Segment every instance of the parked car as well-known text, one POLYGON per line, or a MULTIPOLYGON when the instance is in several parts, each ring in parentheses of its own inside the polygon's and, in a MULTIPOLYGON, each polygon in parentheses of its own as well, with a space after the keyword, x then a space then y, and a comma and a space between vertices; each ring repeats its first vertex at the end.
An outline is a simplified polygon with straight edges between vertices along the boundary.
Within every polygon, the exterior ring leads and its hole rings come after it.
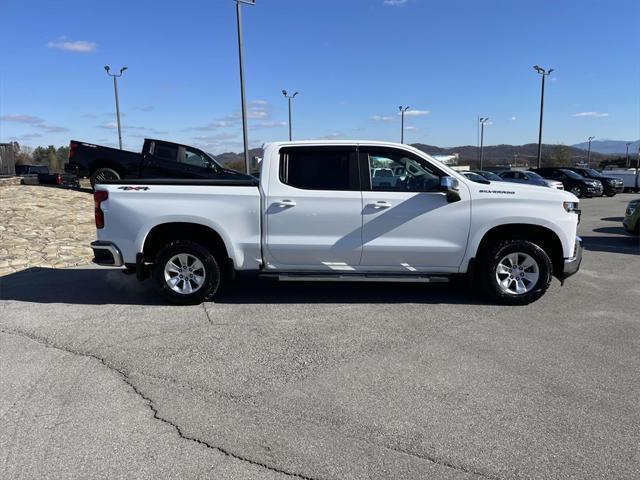
POLYGON ((532 185, 548 187, 563 190, 564 188, 562 182, 554 180, 546 179, 534 172, 530 171, 502 171, 497 174, 503 181, 519 183, 524 183, 532 185))
POLYGON ((640 235, 640 199, 636 199, 629 202, 625 211, 625 214, 623 222, 623 226, 626 231, 632 234, 636 235, 640 235))
POLYGON ((637 169, 633 168, 628 169, 606 170, 605 169, 602 173, 608 177, 618 178, 623 181, 623 191, 628 192, 636 192, 640 191, 640 175, 637 169))
POLYGON ((75 175, 67 173, 40 173, 37 175, 38 183, 42 185, 55 185, 63 187, 76 188, 80 187, 79 180, 75 175))
POLYGON ((547 167, 545 168, 533 169, 532 171, 547 179, 560 181, 564 185, 564 189, 571 192, 578 198, 598 196, 602 195, 603 191, 603 185, 599 180, 587 179, 576 173, 568 169, 560 168, 547 167))
POLYGON ((23 177, 23 183, 35 185, 38 184, 55 185, 67 187, 79 187, 79 182, 76 176, 68 173, 50 173, 48 166, 44 165, 16 165, 16 174, 23 177))
POLYGON ((471 172, 479 175, 490 181, 504 181, 503 179, 499 177, 496 173, 488 171, 482 170, 478 170, 476 171, 471 171, 471 172))
POLYGON ((104 181, 126 179, 151 178, 200 178, 204 179, 225 178, 245 178, 245 174, 224 168, 216 162, 210 154, 196 148, 171 142, 152 139, 145 139, 142 152, 138 153, 72 140, 70 144, 69 155, 69 162, 65 166, 65 171, 74 174, 79 178, 85 177, 90 178, 91 186, 104 181))
POLYGON ((575 172, 582 176, 582 177, 600 181, 603 186, 603 194, 609 197, 613 197, 618 193, 622 193, 624 190, 624 183, 622 179, 612 176, 608 176, 590 168, 572 167, 568 167, 567 169, 575 172))
POLYGON ((20 176, 24 177, 29 176, 37 176, 37 174, 48 174, 49 170, 48 166, 44 165, 30 165, 32 164, 27 165, 21 164, 23 165, 16 165, 15 168, 16 176, 20 176))
POLYGON ((384 281, 437 282, 466 274, 494 300, 509 304, 529 303, 544 295, 552 276, 564 279, 578 271, 582 255, 581 241, 576 234, 579 219, 578 198, 567 192, 519 184, 478 184, 414 147, 382 142, 306 142, 270 143, 265 147, 260 180, 253 178, 112 181, 95 186, 95 216, 98 240, 91 244, 97 264, 132 268, 140 280, 150 277, 170 302, 181 304, 197 304, 214 296, 219 286, 237 271, 249 271, 283 280, 324 281, 384 281), (405 168, 405 178, 392 185, 374 186, 371 159, 385 159, 392 169, 399 164, 405 168))

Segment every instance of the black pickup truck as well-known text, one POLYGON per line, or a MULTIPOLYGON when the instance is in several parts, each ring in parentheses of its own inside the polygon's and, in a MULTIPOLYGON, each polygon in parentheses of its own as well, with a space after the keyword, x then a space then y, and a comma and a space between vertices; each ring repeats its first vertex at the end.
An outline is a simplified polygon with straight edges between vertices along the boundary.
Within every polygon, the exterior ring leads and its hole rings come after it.
POLYGON ((227 169, 218 164, 212 156, 196 148, 171 142, 153 139, 145 139, 141 154, 74 140, 70 141, 69 161, 65 166, 65 172, 74 173, 79 178, 89 178, 92 186, 101 182, 125 179, 175 178, 230 179, 241 179, 250 178, 246 174, 227 169))

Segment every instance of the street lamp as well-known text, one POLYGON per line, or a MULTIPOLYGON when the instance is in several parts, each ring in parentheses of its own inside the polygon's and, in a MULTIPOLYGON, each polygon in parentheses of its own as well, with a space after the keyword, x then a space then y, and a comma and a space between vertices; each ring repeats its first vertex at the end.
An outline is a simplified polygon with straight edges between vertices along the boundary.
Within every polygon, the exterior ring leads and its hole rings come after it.
POLYGON ((542 78, 541 95, 540 113, 539 130, 538 148, 537 157, 537 167, 541 169, 541 155, 542 137, 543 119, 544 97, 545 81, 545 77, 551 74, 555 69, 550 69, 546 70, 537 65, 533 67, 542 78))
POLYGON ((594 138, 595 138, 594 136, 590 136, 589 138, 588 136, 588 154, 587 161, 587 165, 588 167, 590 163, 591 147, 591 143, 594 138))
POLYGON ((123 146, 122 145, 121 126, 119 106, 119 101, 117 83, 117 78, 122 77, 123 72, 127 70, 127 67, 123 67, 119 70, 119 74, 110 74, 110 68, 107 64, 104 68, 108 76, 113 77, 115 97, 116 109, 117 124, 119 144, 119 148, 122 150, 123 146))
POLYGON ((629 146, 633 144, 633 142, 626 142, 626 167, 629 168, 630 168, 629 150, 629 146))
POLYGON ((481 130, 480 139, 480 159, 479 170, 482 171, 483 163, 483 143, 484 129, 484 125, 489 121, 489 117, 481 117, 479 121, 480 123, 481 130))
POLYGON ((401 142, 403 145, 404 141, 404 116, 406 111, 410 108, 409 106, 403 107, 404 106, 399 106, 399 110, 401 115, 401 142))
POLYGON ((289 141, 292 141, 292 123, 291 106, 292 108, 291 100, 297 96, 299 92, 296 91, 296 92, 289 96, 286 90, 282 90, 283 95, 288 99, 288 113, 289 137, 289 141))
POLYGON ((238 41, 239 63, 240 76, 241 98, 242 119, 243 131, 243 135, 244 157, 246 173, 250 174, 250 162, 248 148, 248 137, 247 114, 245 93, 244 76, 243 53, 242 19, 241 14, 241 4, 255 5, 255 0, 235 0, 236 4, 237 24, 238 41))

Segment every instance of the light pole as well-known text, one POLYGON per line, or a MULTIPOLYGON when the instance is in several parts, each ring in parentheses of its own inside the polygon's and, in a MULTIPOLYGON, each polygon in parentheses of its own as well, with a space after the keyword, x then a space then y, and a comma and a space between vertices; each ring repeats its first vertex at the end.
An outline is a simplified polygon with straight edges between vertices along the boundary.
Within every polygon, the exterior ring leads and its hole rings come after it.
POLYGON ((626 145, 626 167, 629 168, 630 168, 629 150, 629 146, 633 144, 633 142, 627 142, 626 145))
POLYGON ((404 116, 406 111, 410 108, 409 106, 403 107, 404 106, 399 106, 399 110, 401 115, 401 142, 403 145, 404 141, 404 116))
POLYGON ((479 121, 480 123, 480 127, 481 131, 480 136, 480 157, 479 170, 482 170, 483 164, 483 143, 484 129, 484 125, 489 121, 489 117, 481 117, 479 121))
POLYGON ((119 147, 122 151, 123 146, 122 145, 121 126, 119 106, 119 101, 117 83, 117 78, 122 76, 123 72, 127 70, 127 67, 123 67, 119 70, 119 74, 110 74, 110 68, 107 64, 104 68, 108 76, 113 78, 115 97, 116 108, 117 126, 118 131, 119 147))
POLYGON ((236 2, 237 25, 238 41, 239 63, 240 76, 241 98, 242 119, 243 131, 243 135, 244 157, 246 173, 250 174, 250 162, 248 148, 248 131, 245 93, 244 76, 243 53, 242 19, 241 14, 241 4, 255 5, 255 0, 235 0, 236 2))
POLYGON ((539 124, 539 137, 538 142, 537 163, 537 167, 541 169, 541 152, 542 140, 543 120, 544 98, 545 81, 545 77, 551 74, 555 69, 550 69, 546 70, 542 68, 537 65, 533 67, 542 78, 541 91, 540 117, 539 124))
POLYGON ((591 165, 590 164, 591 147, 591 143, 594 138, 595 138, 594 136, 590 136, 589 138, 588 136, 588 151, 587 162, 587 166, 591 165))
POLYGON ((291 112, 292 104, 291 102, 293 98, 295 98, 298 93, 297 91, 291 95, 288 95, 287 91, 286 90, 282 90, 283 95, 288 99, 288 114, 289 136, 289 141, 292 141, 292 116, 291 112))

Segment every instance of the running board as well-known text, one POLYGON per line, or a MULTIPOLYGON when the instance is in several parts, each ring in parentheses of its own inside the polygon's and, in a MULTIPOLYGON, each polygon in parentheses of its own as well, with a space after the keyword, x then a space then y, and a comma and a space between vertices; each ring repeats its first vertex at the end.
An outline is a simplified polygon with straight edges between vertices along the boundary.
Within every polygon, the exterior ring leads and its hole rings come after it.
POLYGON ((268 274, 261 274, 260 277, 267 278, 274 278, 280 281, 337 282, 391 282, 414 283, 445 283, 450 281, 450 277, 442 275, 430 275, 426 274, 414 275, 400 274, 396 275, 390 274, 341 274, 329 273, 325 274, 311 273, 270 273, 268 274))

